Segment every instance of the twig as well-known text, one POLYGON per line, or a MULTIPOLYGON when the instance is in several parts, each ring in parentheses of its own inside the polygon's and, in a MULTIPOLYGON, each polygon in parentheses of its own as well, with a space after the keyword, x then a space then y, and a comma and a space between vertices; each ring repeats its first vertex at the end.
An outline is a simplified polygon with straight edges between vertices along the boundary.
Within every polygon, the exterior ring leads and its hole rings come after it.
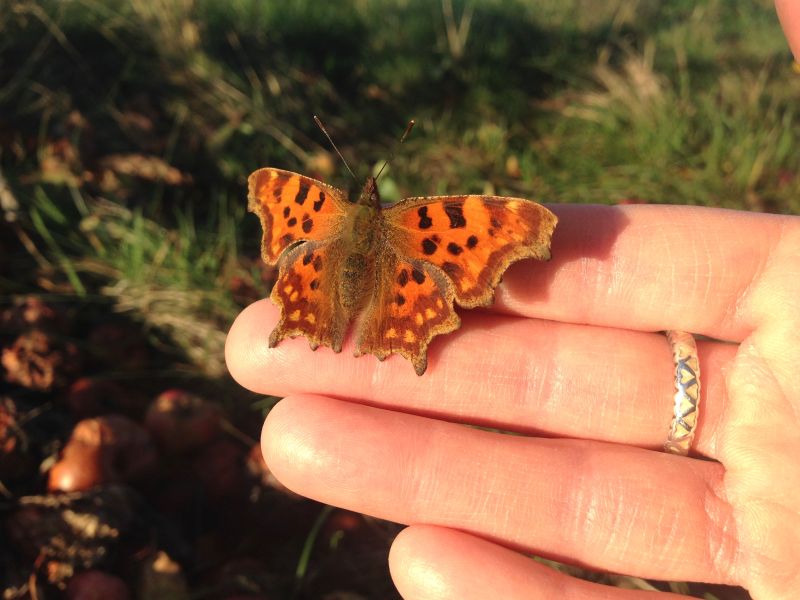
POLYGON ((2 212, 4 220, 9 223, 12 223, 17 221, 19 210, 19 204, 12 192, 1 170, 0 171, 0 212, 2 212))
POLYGON ((456 24, 453 7, 452 0, 442 0, 442 9, 445 22, 445 28, 451 55, 456 59, 460 59, 463 55, 468 37, 470 28, 473 11, 473 7, 472 3, 467 3, 462 13, 460 21, 456 24))
POLYGON ((230 420, 223 418, 221 421, 221 426, 222 430, 236 439, 249 447, 254 446, 258 441, 246 434, 234 425, 230 420))

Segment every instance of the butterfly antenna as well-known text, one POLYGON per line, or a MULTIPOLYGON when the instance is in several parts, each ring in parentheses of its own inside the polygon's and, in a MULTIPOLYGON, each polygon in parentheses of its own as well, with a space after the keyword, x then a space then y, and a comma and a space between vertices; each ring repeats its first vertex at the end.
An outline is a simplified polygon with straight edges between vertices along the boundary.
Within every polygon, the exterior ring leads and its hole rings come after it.
POLYGON ((399 140, 389 158, 384 163, 375 178, 377 182, 377 180, 380 176, 383 171, 393 159, 399 147, 404 141, 411 131, 415 124, 415 120, 411 119, 409 122, 403 134, 399 140))
POLYGON ((316 114, 313 118, 315 122, 320 128, 325 135, 336 152, 343 162, 345 166, 351 175, 358 184, 358 180, 342 154, 337 147, 333 141, 330 135, 321 121, 316 114))

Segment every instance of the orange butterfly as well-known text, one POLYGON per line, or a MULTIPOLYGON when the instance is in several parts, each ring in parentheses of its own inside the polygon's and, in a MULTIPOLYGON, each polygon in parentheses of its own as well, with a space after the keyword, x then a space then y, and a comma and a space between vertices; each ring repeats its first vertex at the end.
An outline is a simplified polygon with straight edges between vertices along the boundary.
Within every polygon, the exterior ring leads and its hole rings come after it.
POLYGON ((523 258, 550 259, 550 240, 558 218, 536 202, 517 198, 472 195, 407 198, 387 208, 382 207, 375 177, 369 177, 356 203, 350 202, 344 192, 312 178, 275 168, 262 168, 249 175, 248 209, 259 216, 263 228, 262 257, 269 266, 280 262, 279 274, 270 297, 281 310, 281 319, 270 335, 270 348, 285 338, 305 335, 312 349, 324 344, 339 353, 350 321, 360 315, 356 356, 372 353, 381 360, 396 352, 411 361, 418 376, 427 370, 427 346, 434 336, 451 332, 461 325, 452 303, 468 308, 491 305, 494 291, 508 265, 523 258))

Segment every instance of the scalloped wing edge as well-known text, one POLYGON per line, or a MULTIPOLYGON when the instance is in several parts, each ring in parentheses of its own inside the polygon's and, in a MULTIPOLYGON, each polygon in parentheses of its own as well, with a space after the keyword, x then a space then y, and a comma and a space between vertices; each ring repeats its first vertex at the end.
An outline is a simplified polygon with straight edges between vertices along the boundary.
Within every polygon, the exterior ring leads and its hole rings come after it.
POLYGON ((277 168, 263 167, 252 172, 248 177, 248 211, 258 216, 262 228, 261 247, 261 258, 269 266, 277 265, 281 257, 298 244, 312 240, 299 239, 285 248, 274 260, 269 255, 267 244, 267 232, 272 230, 272 216, 269 211, 264 210, 256 194, 255 185, 259 174, 266 171, 272 172, 289 177, 297 177, 307 180, 323 189, 336 204, 344 211, 346 210, 347 196, 343 191, 321 181, 298 173, 277 168))
POLYGON ((430 343, 436 336, 448 334, 460 328, 461 322, 459 315, 455 312, 454 303, 455 297, 452 283, 443 271, 431 263, 405 258, 403 259, 427 272, 434 280, 438 290, 442 293, 445 305, 449 310, 450 314, 446 320, 431 329, 426 337, 421 343, 417 355, 401 347, 386 351, 360 351, 360 338, 357 342, 354 356, 358 357, 373 354, 379 361, 383 361, 393 354, 397 354, 411 362, 418 376, 422 376, 426 371, 428 362, 427 353, 430 343))

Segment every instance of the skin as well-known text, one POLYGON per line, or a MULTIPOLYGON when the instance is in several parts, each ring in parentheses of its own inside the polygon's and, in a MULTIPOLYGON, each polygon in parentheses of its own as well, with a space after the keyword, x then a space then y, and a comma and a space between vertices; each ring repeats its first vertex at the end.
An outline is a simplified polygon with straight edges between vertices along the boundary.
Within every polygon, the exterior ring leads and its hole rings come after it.
MULTIPOLYGON (((269 468, 289 489, 324 502, 410 525, 393 544, 389 560, 393 578, 404 599, 548 598, 630 600, 653 595, 580 581, 523 557, 531 552, 591 568, 663 580, 701 581, 744 586, 756 600, 800 598, 800 462, 800 218, 701 208, 653 205, 616 207, 554 206, 559 219, 549 264, 523 260, 507 271, 493 307, 482 311, 463 311, 463 328, 430 344, 430 370, 419 379, 397 355, 382 363, 322 349, 312 355, 304 339, 288 340, 269 350, 267 338, 279 315, 267 300, 253 304, 240 315, 230 331, 226 352, 230 372, 245 388, 286 397, 268 415, 261 442, 269 468), (698 342, 703 389, 693 458, 673 456, 660 451, 671 419, 674 365, 662 329, 682 329, 708 337, 698 342), (513 436, 465 427, 459 423, 489 426, 525 435, 513 436)), ((800 37, 800 2, 779 2, 779 13, 796 54, 800 37)))
POLYGON ((790 47, 796 60, 800 62, 800 4, 795 0, 776 0, 775 5, 778 16, 790 47))

